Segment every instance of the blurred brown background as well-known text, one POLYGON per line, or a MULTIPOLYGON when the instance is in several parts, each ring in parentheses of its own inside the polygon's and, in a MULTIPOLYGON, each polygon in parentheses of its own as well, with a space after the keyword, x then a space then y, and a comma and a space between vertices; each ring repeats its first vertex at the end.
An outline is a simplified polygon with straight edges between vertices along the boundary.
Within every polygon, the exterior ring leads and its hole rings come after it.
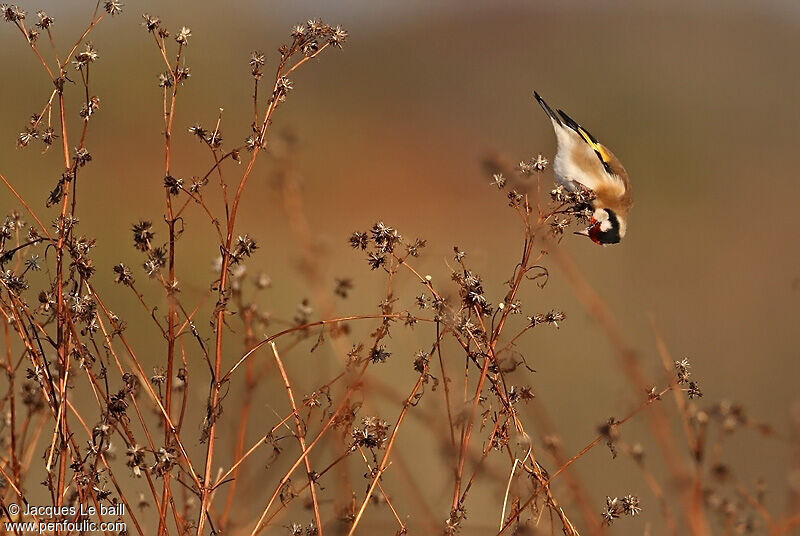
MULTIPOLYGON (((128 293, 112 284, 111 265, 121 261, 137 267, 142 261, 130 245, 130 224, 139 217, 162 221, 161 93, 155 79, 164 66, 139 19, 142 12, 157 13, 171 30, 188 25, 193 33, 186 55, 193 76, 178 97, 175 174, 187 178, 207 170, 210 156, 185 132, 196 120, 212 128, 220 107, 225 109, 222 129, 228 146, 249 135, 251 82, 247 62, 251 50, 264 50, 269 74, 292 25, 318 16, 351 32, 344 50, 331 52, 293 76, 295 89, 277 115, 275 132, 290 126, 301 140, 296 156, 308 217, 324 255, 324 274, 332 290, 334 277, 354 277, 354 296, 338 306, 342 313, 375 311, 384 283, 346 243, 347 235, 382 219, 410 237, 421 236, 429 241, 418 268, 445 282, 453 244, 469 252, 470 266, 483 276, 490 299, 499 301, 522 242, 517 221, 479 164, 493 150, 516 162, 541 153, 552 160, 555 141, 550 125, 531 97, 533 88, 577 119, 621 158, 632 178, 636 200, 624 242, 604 249, 570 235, 562 243, 610 307, 650 371, 662 381, 648 315, 652 315, 675 357, 689 356, 705 393, 704 404, 726 398, 744 404, 749 414, 788 435, 791 406, 798 400, 800 271, 797 158, 800 82, 796 54, 800 40, 800 9, 795 2, 515 2, 488 5, 478 2, 162 2, 131 0, 120 17, 102 22, 91 38, 101 57, 92 70, 92 92, 101 97, 101 110, 90 126, 87 146, 95 157, 81 179, 80 228, 97 236, 98 281, 115 312, 128 319, 156 367, 163 345, 128 293)), ((556 271, 544 291, 531 286, 521 295, 527 314, 561 308, 568 315, 559 332, 533 332, 520 346, 537 372, 518 381, 530 383, 559 426, 567 452, 575 452, 594 436, 597 424, 631 410, 634 395, 618 371, 615 353, 556 271)), ((59 173, 60 151, 15 150, 14 141, 32 113, 42 107, 52 88, 29 50, 11 24, 0 27, 0 170, 49 220, 56 215, 42 206, 59 173)), ((261 248, 249 268, 266 270, 275 281, 260 307, 288 319, 306 292, 297 270, 299 255, 271 180, 271 166, 261 163, 252 179, 238 228, 257 238, 261 248)), ((575 467, 588 484, 599 514, 605 495, 640 494, 646 509, 641 519, 623 520, 614 527, 621 534, 641 534, 647 524, 660 535, 657 507, 632 463, 599 448, 575 467)), ((747 486, 764 476, 771 508, 782 510, 790 457, 788 447, 744 431, 731 440, 725 457, 747 486)), ((180 247, 183 299, 191 302, 209 285, 216 247, 201 240, 211 229, 196 211, 180 247)), ((19 2, 31 14, 42 7, 56 18, 57 43, 63 54, 90 16, 94 2, 19 2)), ((388 370, 399 392, 407 393, 413 383, 410 355, 430 334, 396 330, 388 370)), ((498 489, 486 488, 468 504, 474 523, 496 526, 498 489)), ((451 486, 446 476, 424 488, 425 499, 443 521, 451 486)), ((311 355, 305 346, 292 354, 290 365, 297 373, 335 358, 327 348, 311 355)), ((425 429, 411 420, 398 448, 410 448, 425 429)), ((419 291, 419 284, 407 278, 397 289, 405 307, 419 291)), ((282 413, 286 402, 277 382, 269 384, 264 395, 282 413)), ((429 459, 415 455, 415 463, 428 470, 442 465, 432 444, 429 459)), ((631 442, 645 436, 645 427, 637 422, 622 432, 631 442)), ((3 190, 0 205, 4 212, 16 205, 3 190)), ((386 404, 384 417, 393 422, 398 404, 386 404)), ((228 344, 231 361, 241 348, 233 336, 228 344)), ((429 397, 432 410, 441 403, 438 391, 429 397)), ((198 388, 196 404, 202 409, 204 388, 198 388)))

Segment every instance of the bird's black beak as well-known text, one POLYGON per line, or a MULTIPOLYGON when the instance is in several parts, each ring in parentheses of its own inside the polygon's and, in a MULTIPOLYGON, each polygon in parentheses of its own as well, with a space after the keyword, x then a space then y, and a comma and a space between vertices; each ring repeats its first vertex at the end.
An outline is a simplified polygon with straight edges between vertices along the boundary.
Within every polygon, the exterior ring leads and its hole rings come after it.
POLYGON ((575 231, 574 234, 589 237, 589 228, 588 228, 581 231, 575 231))

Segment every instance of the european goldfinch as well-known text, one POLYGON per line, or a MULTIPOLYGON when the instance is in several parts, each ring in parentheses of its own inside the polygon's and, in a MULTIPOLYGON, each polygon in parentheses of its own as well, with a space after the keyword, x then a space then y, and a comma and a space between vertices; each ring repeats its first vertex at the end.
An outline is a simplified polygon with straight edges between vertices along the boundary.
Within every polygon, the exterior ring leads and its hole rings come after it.
POLYGON ((608 148, 599 142, 586 130, 560 109, 557 115, 535 91, 535 98, 552 121, 557 140, 557 151, 553 167, 556 181, 572 192, 577 189, 576 183, 593 192, 595 197, 591 203, 593 211, 589 227, 585 230, 577 233, 588 237, 597 244, 606 245, 618 243, 626 234, 626 219, 632 203, 628 174, 620 162, 608 148))

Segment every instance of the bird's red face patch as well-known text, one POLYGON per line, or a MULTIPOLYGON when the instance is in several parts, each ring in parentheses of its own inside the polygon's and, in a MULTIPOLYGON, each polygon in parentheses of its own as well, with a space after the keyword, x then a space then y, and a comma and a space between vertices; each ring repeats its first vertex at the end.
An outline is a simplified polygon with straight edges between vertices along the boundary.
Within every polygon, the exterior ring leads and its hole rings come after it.
POLYGON ((593 218, 591 218, 590 223, 588 230, 588 235, 593 242, 599 245, 603 243, 600 238, 601 232, 601 223, 593 218))
POLYGON ((602 209, 601 218, 593 217, 591 218, 589 227, 585 233, 595 243, 599 245, 606 245, 619 243, 621 239, 620 230, 620 223, 615 213, 609 209, 602 209))

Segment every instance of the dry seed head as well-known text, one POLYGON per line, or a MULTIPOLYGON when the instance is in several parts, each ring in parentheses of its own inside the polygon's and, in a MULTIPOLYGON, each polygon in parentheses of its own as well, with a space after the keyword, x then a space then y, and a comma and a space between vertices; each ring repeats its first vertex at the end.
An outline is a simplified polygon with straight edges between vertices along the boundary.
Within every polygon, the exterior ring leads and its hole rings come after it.
POLYGON ((118 0, 106 0, 104 3, 104 8, 107 13, 113 16, 122 13, 122 9, 124 4, 118 0))
POLYGON ((184 46, 188 45, 188 38, 192 35, 190 29, 184 26, 180 30, 175 37, 176 42, 181 45, 184 46))

